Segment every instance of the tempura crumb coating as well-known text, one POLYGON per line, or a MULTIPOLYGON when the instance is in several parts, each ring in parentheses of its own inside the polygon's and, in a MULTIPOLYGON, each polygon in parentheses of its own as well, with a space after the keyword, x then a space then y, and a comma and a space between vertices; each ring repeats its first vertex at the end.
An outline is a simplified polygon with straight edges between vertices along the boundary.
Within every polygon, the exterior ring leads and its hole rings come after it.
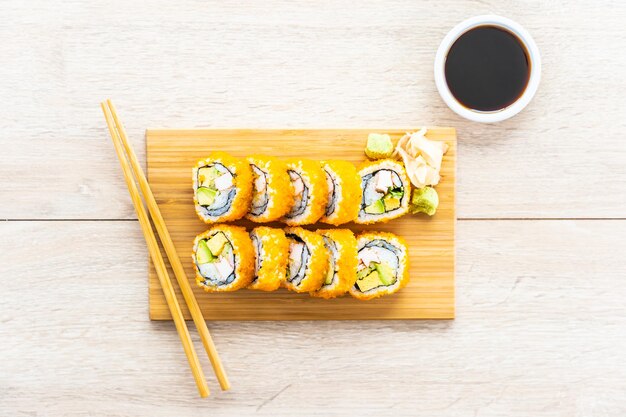
POLYGON ((255 227, 252 232, 256 235, 262 245, 261 262, 257 276, 253 280, 248 289, 267 291, 273 291, 277 289, 284 283, 288 260, 289 242, 282 230, 263 226, 255 227))
MULTIPOLYGON (((317 233, 330 239, 334 242, 337 247, 337 258, 335 259, 336 281, 329 285, 324 285, 316 291, 311 292, 311 296, 329 299, 337 297, 346 293, 355 283, 357 275, 358 256, 357 251, 357 241, 352 231, 348 229, 328 229, 324 230, 318 230, 317 233)), ((329 258, 329 268, 330 266, 330 256, 329 258)))
POLYGON ((360 207, 362 195, 361 184, 361 179, 354 164, 347 161, 335 160, 321 161, 322 168, 336 174, 341 193, 337 201, 337 205, 333 213, 328 216, 322 216, 321 221, 328 224, 336 225, 340 225, 357 219, 360 207))

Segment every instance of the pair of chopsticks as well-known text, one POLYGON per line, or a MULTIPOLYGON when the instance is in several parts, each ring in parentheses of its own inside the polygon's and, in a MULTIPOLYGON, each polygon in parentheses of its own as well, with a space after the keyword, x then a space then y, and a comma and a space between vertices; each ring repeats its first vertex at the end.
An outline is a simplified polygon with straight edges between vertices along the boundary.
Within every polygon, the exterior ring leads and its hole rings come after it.
POLYGON ((194 348, 184 317, 177 299, 147 212, 143 204, 135 181, 137 181, 151 217, 183 295, 184 299, 199 333, 201 340, 208 355, 222 390, 228 390, 230 386, 225 372, 206 324, 164 221, 140 164, 129 142, 124 128, 110 99, 100 104, 102 108, 116 152, 122 168, 127 186, 153 262, 170 311, 180 338, 194 378, 201 397, 207 397, 210 393, 197 355, 194 348))

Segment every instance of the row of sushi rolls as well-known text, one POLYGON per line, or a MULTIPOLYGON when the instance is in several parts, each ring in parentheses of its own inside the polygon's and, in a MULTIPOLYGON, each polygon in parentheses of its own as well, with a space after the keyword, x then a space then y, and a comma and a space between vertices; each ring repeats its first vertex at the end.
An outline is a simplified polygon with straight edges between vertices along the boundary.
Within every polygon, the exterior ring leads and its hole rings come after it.
MULTIPOLYGON (((222 152, 214 152, 206 159, 200 160, 192 172, 195 208, 199 218, 212 227, 196 237, 193 243, 192 257, 198 285, 208 292, 226 292, 245 288, 270 292, 282 287, 292 291, 328 299, 348 294, 360 300, 367 300, 394 293, 408 283, 408 248, 403 239, 391 233, 365 231, 357 235, 347 228, 323 228, 313 231, 300 227, 319 223, 337 226, 347 223, 370 224, 389 221, 409 213, 424 212, 432 216, 438 203, 437 194, 431 186, 412 189, 413 171, 408 174, 405 165, 413 163, 413 159, 398 160, 391 157, 396 153, 388 135, 369 135, 365 152, 372 160, 357 168, 352 162, 337 160, 316 161, 304 159, 282 160, 271 156, 253 155, 246 158, 237 158, 222 152), (257 223, 281 222, 287 225, 284 229, 260 225, 248 231, 243 227, 225 223, 245 218, 257 223)), ((410 137, 404 142, 411 145, 410 137)))

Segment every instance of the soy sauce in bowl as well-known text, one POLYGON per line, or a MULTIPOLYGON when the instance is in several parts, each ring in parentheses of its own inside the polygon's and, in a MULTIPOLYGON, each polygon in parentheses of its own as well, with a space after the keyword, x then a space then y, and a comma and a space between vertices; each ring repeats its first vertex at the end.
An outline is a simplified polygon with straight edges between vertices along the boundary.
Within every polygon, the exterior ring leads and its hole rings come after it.
POLYGON ((522 95, 528 86, 531 70, 531 63, 528 52, 520 39, 510 32, 500 27, 487 25, 475 27, 462 34, 452 45, 448 51, 445 63, 445 78, 447 86, 454 97, 459 103, 470 109, 483 112, 491 112, 501 110, 516 102, 522 95))

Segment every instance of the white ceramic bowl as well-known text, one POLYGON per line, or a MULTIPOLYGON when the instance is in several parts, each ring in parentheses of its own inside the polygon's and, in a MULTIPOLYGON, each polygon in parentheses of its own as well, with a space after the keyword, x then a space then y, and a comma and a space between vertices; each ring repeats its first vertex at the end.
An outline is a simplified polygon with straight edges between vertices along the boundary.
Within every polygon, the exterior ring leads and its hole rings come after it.
POLYGON ((459 115, 467 119, 479 122, 490 123, 501 121, 512 117, 521 111, 531 100, 537 91, 541 76, 541 59, 538 48, 531 36, 523 27, 510 19, 494 15, 482 15, 470 18, 458 24, 445 36, 438 49, 435 60, 434 69, 435 80, 439 93, 448 107, 459 115), (482 111, 470 109, 459 103, 449 90, 445 76, 445 64, 448 52, 456 40, 464 33, 476 27, 485 25, 496 26, 513 33, 522 41, 528 51, 531 64, 531 71, 527 87, 521 97, 506 108, 494 111, 482 111))

